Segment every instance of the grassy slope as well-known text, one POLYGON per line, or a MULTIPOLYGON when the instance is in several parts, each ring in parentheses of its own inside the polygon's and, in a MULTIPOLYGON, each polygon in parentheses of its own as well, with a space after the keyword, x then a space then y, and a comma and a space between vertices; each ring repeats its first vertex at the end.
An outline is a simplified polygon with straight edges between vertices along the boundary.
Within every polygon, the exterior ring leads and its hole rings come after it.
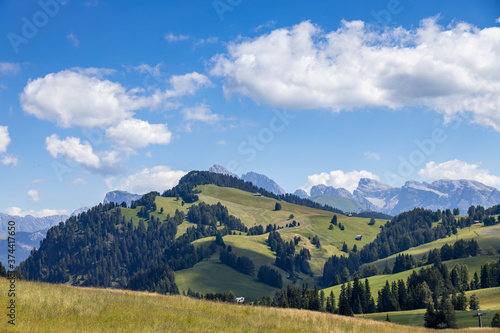
MULTIPOLYGON (((482 318, 483 322, 483 327, 490 327, 492 318, 496 311, 500 310, 500 287, 492 288, 465 292, 468 298, 474 293, 479 297, 480 305, 483 312, 487 312, 487 315, 482 318)), ((397 312, 390 312, 389 316, 392 322, 404 325, 423 326, 425 310, 423 309, 418 310, 397 312)), ((457 321, 459 328, 474 327, 478 325, 478 319, 473 316, 475 312, 473 311, 456 311, 457 321)), ((359 315, 356 317, 361 317, 381 321, 386 321, 386 313, 376 313, 374 314, 359 315)))
MULTIPOLYGON (((17 281, 17 320, 16 327, 2 330, 16 332, 177 332, 371 332, 394 333, 427 332, 423 329, 362 319, 345 317, 322 313, 291 309, 280 309, 246 306, 232 304, 203 301, 180 296, 166 296, 155 294, 116 290, 81 288, 52 284, 17 281)), ((7 290, 8 281, 0 278, 0 289, 7 290)), ((0 302, 5 305, 8 301, 6 293, 0 293, 0 302)), ((4 317, 2 327, 6 326, 4 317)), ((481 332, 489 330, 482 328, 481 332)), ((467 332, 477 331, 469 329, 467 332)))
MULTIPOLYGON (((472 226, 470 232, 468 228, 458 230, 458 239, 470 240, 471 239, 475 239, 484 252, 490 245, 497 249, 500 242, 500 225, 484 227, 483 224, 477 224, 472 226)), ((446 244, 454 244, 457 238, 454 234, 452 236, 421 245, 399 253, 397 254, 411 254, 418 260, 420 260, 424 254, 428 253, 432 249, 439 249, 446 244)), ((379 260, 373 263, 382 271, 386 260, 389 262, 389 266, 392 267, 397 253, 387 258, 379 260)))
MULTIPOLYGON (((351 249, 355 243, 360 248, 375 238, 380 229, 378 226, 386 221, 378 220, 376 226, 368 226, 369 219, 348 217, 337 214, 339 222, 346 226, 343 232, 337 227, 333 230, 327 230, 334 213, 283 202, 281 211, 274 211, 276 200, 264 197, 257 197, 250 193, 231 188, 223 188, 212 185, 197 186, 202 192, 199 196, 201 201, 211 204, 220 203, 228 208, 229 213, 238 217, 248 226, 275 224, 286 228, 279 230, 283 239, 287 241, 291 240, 296 236, 300 236, 301 240, 296 248, 297 252, 303 247, 309 248, 312 258, 310 264, 314 276, 321 276, 324 263, 332 254, 344 255, 339 249, 345 241, 351 249), (315 235, 319 236, 322 246, 319 250, 310 241, 315 235), (293 228, 285 227, 295 219, 301 225, 293 228), (357 242, 354 238, 359 234, 365 235, 362 240, 357 242), (291 214, 295 215, 292 219, 288 218, 291 214)), ((232 246, 234 253, 250 257, 256 266, 256 273, 261 265, 272 265, 275 261, 275 254, 271 252, 266 243, 268 234, 256 236, 248 236, 244 235, 228 235, 224 237, 225 244, 232 246)), ((192 277, 204 275, 200 271, 206 270, 209 265, 218 263, 217 258, 212 258, 208 263, 200 264, 192 268, 177 272, 180 290, 185 290, 189 287, 195 291, 201 292, 212 291, 228 291, 227 286, 221 281, 234 279, 234 274, 241 274, 234 270, 226 271, 227 274, 212 274, 206 277, 202 284, 192 277), (203 287, 212 284, 221 289, 207 289, 203 287)), ((300 286, 303 281, 312 285, 316 282, 313 277, 301 274, 304 280, 299 280, 295 283, 300 286)), ((194 241, 195 246, 207 246, 212 241, 211 237, 194 241)), ((186 222, 179 226, 179 235, 187 226, 186 222)), ((281 272, 285 279, 287 273, 277 268, 273 267, 281 272)), ((284 279, 284 286, 294 282, 284 279)))

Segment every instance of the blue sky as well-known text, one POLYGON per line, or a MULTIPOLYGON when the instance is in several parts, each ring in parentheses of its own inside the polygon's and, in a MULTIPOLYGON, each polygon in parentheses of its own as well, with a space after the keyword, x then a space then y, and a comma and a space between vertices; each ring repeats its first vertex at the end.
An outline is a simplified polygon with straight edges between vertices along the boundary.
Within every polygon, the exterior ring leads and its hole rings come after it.
POLYGON ((227 1, 99 1, 0 1, 0 183, 0 212, 41 216, 54 213, 67 213, 80 206, 97 204, 108 190, 122 189, 138 193, 172 187, 187 170, 206 170, 215 162, 238 174, 253 171, 266 174, 290 192, 320 183, 353 190, 361 177, 374 178, 394 186, 402 186, 406 180, 431 181, 443 178, 476 180, 500 188, 500 166, 496 149, 500 136, 500 2, 491 0, 475 1, 227 1))

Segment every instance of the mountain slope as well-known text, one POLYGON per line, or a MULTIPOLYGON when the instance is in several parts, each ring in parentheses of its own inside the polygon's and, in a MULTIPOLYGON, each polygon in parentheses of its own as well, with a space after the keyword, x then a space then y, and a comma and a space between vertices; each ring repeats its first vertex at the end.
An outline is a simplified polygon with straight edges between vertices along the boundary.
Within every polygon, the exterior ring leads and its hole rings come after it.
POLYGON ((268 191, 278 195, 285 194, 286 194, 286 191, 274 181, 268 177, 264 175, 253 172, 249 172, 247 173, 242 175, 241 179, 251 182, 253 184, 258 187, 261 187, 268 191))

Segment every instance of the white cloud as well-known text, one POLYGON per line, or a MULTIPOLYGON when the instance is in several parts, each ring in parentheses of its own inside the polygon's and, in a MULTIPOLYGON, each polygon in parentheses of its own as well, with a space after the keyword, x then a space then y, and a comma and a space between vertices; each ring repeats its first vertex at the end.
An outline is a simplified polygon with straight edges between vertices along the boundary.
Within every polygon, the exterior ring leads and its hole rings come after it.
POLYGON ((39 194, 38 190, 32 189, 31 189, 27 192, 28 198, 29 196, 34 203, 38 203, 39 201, 39 194))
POLYGON ((359 171, 354 170, 350 172, 345 172, 341 170, 335 170, 328 173, 325 172, 308 176, 308 180, 307 184, 300 188, 310 194, 310 190, 313 186, 321 184, 328 186, 332 186, 336 188, 344 188, 352 193, 358 186, 360 178, 368 178, 372 179, 379 180, 379 177, 368 171, 363 170, 359 171))
POLYGON ((209 78, 202 74, 196 72, 192 72, 184 75, 174 75, 170 78, 170 82, 174 90, 167 90, 166 95, 170 97, 175 97, 187 95, 193 95, 196 91, 202 87, 209 86, 213 86, 213 85, 209 78))
POLYGON ((56 158, 60 156, 65 156, 69 161, 78 163, 91 170, 91 171, 106 172, 113 170, 120 161, 119 153, 115 151, 105 151, 95 152, 89 142, 81 143, 79 138, 72 137, 68 137, 62 141, 55 133, 49 137, 46 138, 46 150, 50 153, 52 157, 56 158))
POLYGON ((152 191, 159 191, 160 193, 177 185, 180 178, 188 172, 171 170, 171 168, 167 166, 156 166, 150 169, 146 168, 136 174, 128 176, 127 178, 121 180, 119 183, 118 189, 127 191, 133 193, 143 194, 152 191))
POLYGON ((496 23, 500 23, 500 17, 495 20, 496 23))
POLYGON ((72 43, 74 47, 78 47, 79 45, 79 41, 77 37, 74 33, 71 33, 67 35, 67 39, 72 43))
POLYGON ((20 65, 16 63, 14 63, 0 62, 0 74, 14 74, 18 73, 21 69, 20 65))
POLYGON ((214 57, 213 75, 225 77, 224 91, 227 96, 236 93, 247 96, 259 103, 264 103, 274 107, 290 109, 328 109, 336 111, 370 107, 385 107, 393 109, 416 106, 423 106, 444 114, 446 121, 461 112, 473 112, 474 122, 500 130, 500 114, 497 109, 500 104, 500 53, 500 28, 494 27, 480 29, 463 22, 444 28, 436 23, 437 18, 425 19, 417 29, 409 30, 401 28, 388 28, 382 32, 376 32, 361 21, 343 22, 339 29, 329 32, 322 31, 320 27, 307 21, 289 28, 278 29, 254 39, 243 39, 229 44, 227 54, 214 57))
POLYGON ((132 117, 133 111, 144 108, 158 106, 162 99, 159 92, 149 96, 139 96, 127 90, 120 84, 106 80, 102 80, 94 75, 103 73, 102 69, 92 69, 67 70, 49 74, 44 77, 29 81, 20 97, 22 107, 25 112, 38 118, 55 122, 61 127, 81 126, 87 128, 110 125, 124 119, 132 117))
POLYGON ((167 124, 149 124, 148 122, 137 119, 129 119, 121 121, 117 126, 109 127, 106 131, 106 137, 107 137, 115 141, 119 146, 134 148, 142 148, 152 144, 161 144, 165 145, 171 142, 172 133, 168 131, 167 124))
POLYGON ((7 150, 8 145, 11 143, 11 139, 9 135, 8 128, 7 126, 1 126, 0 124, 0 153, 5 153, 7 150))
POLYGON ((1 163, 6 166, 17 166, 18 162, 18 160, 17 156, 7 154, 3 156, 1 160, 1 163))
POLYGON ((175 35, 174 33, 170 32, 171 33, 167 33, 164 37, 165 40, 169 42, 174 42, 188 40, 189 38, 189 36, 185 35, 175 35))
POLYGON ((490 174, 490 171, 486 169, 480 169, 480 164, 472 164, 456 159, 438 164, 436 162, 432 161, 426 164, 425 168, 418 171, 418 175, 425 179, 430 181, 442 179, 448 179, 457 180, 461 179, 474 180, 490 186, 500 186, 500 177, 490 174))
POLYGON ((207 105, 204 104, 194 107, 182 109, 183 116, 184 115, 183 119, 187 121, 200 121, 208 123, 214 123, 220 120, 222 118, 217 114, 213 114, 210 109, 207 105))
POLYGON ((373 159, 380 160, 380 156, 379 154, 367 151, 367 152, 364 153, 364 156, 368 159, 373 159))
POLYGON ((225 145, 226 143, 226 141, 222 139, 218 141, 215 143, 218 145, 225 145))
POLYGON ((45 209, 38 211, 31 210, 23 211, 21 208, 17 207, 9 207, 5 210, 5 214, 22 217, 29 215, 39 218, 48 216, 57 215, 68 215, 68 210, 66 209, 57 210, 55 209, 45 209))
POLYGON ((34 179, 32 182, 32 184, 37 184, 45 182, 43 181, 45 180, 40 178, 38 179, 34 179))

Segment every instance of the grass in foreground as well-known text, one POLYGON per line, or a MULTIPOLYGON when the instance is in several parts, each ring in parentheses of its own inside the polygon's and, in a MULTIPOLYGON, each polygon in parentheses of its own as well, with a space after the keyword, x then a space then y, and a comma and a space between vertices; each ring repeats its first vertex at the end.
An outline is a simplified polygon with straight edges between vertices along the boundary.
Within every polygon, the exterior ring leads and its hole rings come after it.
MULTIPOLYGON (((291 309, 278 309, 202 301, 181 296, 167 296, 138 292, 74 287, 21 281, 17 281, 17 319, 15 327, 7 327, 5 316, 0 325, 2 331, 23 332, 204 332, 359 332, 385 332, 390 333, 421 332, 428 331, 421 328, 379 322, 363 319, 345 317, 322 313, 291 309)), ((0 289, 7 290, 8 285, 7 280, 0 278, 0 289)), ((7 293, 0 293, 0 304, 7 304, 7 293)), ((453 332, 475 332, 475 328, 453 332)), ((495 330, 481 329, 482 332, 495 330)))

